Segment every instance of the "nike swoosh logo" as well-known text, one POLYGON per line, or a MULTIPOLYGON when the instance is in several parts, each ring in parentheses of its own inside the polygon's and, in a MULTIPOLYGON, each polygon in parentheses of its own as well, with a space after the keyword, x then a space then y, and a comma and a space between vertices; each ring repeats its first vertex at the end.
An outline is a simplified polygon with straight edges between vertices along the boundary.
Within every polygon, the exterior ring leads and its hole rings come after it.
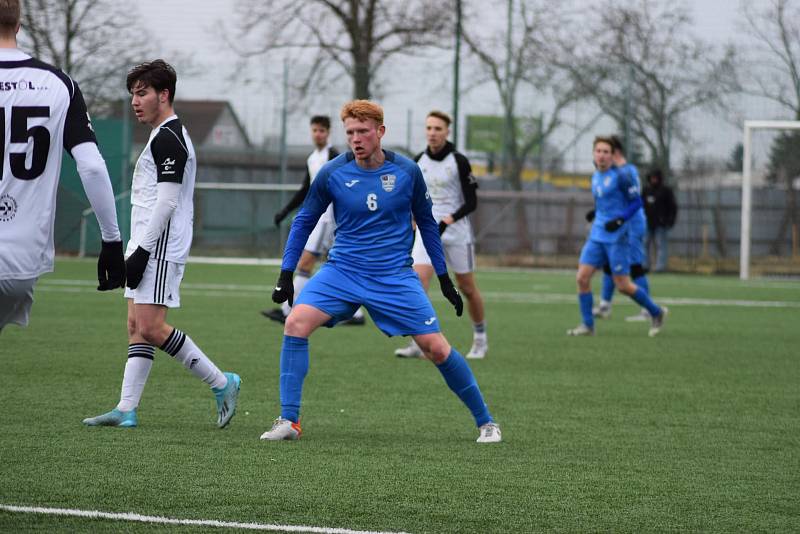
POLYGON ((276 286, 275 289, 277 291, 281 291, 282 288, 280 286, 276 286))
POLYGON ((430 325, 434 323, 436 321, 436 317, 431 317, 430 319, 425 321, 425 323, 426 325, 430 325))

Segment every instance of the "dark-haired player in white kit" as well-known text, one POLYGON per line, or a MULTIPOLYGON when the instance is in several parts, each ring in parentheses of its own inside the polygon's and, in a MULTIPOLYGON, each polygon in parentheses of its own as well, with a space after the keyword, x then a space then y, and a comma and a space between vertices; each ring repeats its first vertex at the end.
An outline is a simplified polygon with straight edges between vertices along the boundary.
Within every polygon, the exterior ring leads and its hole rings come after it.
POLYGON ((240 377, 234 373, 223 373, 200 349, 189 336, 166 322, 167 311, 180 305, 179 289, 192 239, 193 205, 196 159, 191 139, 173 109, 176 81, 175 69, 161 59, 135 66, 127 75, 127 87, 132 96, 132 106, 138 120, 152 127, 150 137, 136 164, 131 187, 131 234, 126 253, 129 347, 119 404, 110 412, 83 421, 85 425, 131 427, 138 425, 136 411, 153 362, 155 347, 159 347, 180 362, 193 374, 211 387, 217 401, 218 427, 225 427, 234 415, 240 386, 240 377))
MULTIPOLYGON (((427 148, 415 158, 422 172, 433 203, 433 215, 437 219, 447 264, 454 272, 459 290, 467 298, 468 312, 473 324, 473 344, 465 358, 472 359, 485 358, 488 348, 482 297, 474 278, 475 261, 472 229, 467 215, 477 208, 477 184, 467 158, 455 149, 454 145, 447 141, 451 119, 446 113, 434 110, 426 118, 426 132, 427 148)), ((420 234, 417 229, 412 255, 414 264, 413 266, 427 292, 433 272, 432 262, 423 245, 420 234)), ((396 356, 409 358, 422 357, 422 352, 412 338, 408 346, 395 350, 396 356)))
POLYGON ((54 229, 56 196, 64 148, 74 157, 84 189, 99 222, 103 242, 98 264, 98 290, 110 290, 124 285, 125 267, 113 192, 105 163, 98 149, 82 95, 76 83, 63 72, 24 53, 16 47, 16 35, 20 27, 20 6, 18 0, 1 0, 0 5, 0 131, 3 137, 0 183, 0 332, 6 324, 27 325, 33 300, 33 289, 40 275, 54 270, 54 229))

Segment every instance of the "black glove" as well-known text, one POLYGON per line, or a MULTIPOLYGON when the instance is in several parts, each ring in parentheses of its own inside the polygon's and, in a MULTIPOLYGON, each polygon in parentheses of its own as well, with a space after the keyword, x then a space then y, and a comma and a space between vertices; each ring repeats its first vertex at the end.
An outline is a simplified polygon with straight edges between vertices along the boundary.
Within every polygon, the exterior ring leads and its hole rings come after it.
POLYGON ((288 300, 289 305, 292 306, 293 304, 294 289, 293 284, 293 271, 285 270, 281 270, 278 280, 272 294, 272 300, 276 303, 282 303, 288 300))
POLYGON ((448 226, 444 221, 440 221, 438 225, 439 235, 441 236, 448 226))
POLYGON ((100 291, 112 290, 116 288, 121 287, 125 284, 125 260, 121 241, 103 242, 97 265, 97 271, 99 284, 97 288, 100 291))
POLYGON ((459 318, 463 312, 463 302, 461 297, 447 273, 438 276, 442 293, 446 298, 454 307, 456 311, 456 314, 459 318))
POLYGON ((125 266, 127 273, 127 287, 131 289, 136 289, 141 281, 151 253, 139 246, 128 258, 125 262, 125 266))
POLYGON ((604 227, 606 231, 610 232, 614 232, 620 229, 623 225, 625 221, 621 218, 616 218, 605 223, 604 227))
POLYGON ((587 222, 593 222, 593 221, 595 218, 595 209, 593 209, 585 213, 585 218, 587 222))
POLYGON ((287 214, 282 209, 275 214, 274 219, 274 224, 279 227, 281 222, 285 218, 287 214))

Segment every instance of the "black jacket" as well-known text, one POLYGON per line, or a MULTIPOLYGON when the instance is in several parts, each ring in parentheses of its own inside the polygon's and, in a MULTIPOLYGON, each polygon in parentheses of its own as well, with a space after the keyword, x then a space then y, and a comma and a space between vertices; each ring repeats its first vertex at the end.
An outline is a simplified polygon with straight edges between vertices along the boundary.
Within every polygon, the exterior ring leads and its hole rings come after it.
POLYGON ((678 208, 672 189, 665 185, 659 183, 655 186, 647 185, 642 192, 642 197, 649 230, 659 227, 673 228, 676 220, 678 208))

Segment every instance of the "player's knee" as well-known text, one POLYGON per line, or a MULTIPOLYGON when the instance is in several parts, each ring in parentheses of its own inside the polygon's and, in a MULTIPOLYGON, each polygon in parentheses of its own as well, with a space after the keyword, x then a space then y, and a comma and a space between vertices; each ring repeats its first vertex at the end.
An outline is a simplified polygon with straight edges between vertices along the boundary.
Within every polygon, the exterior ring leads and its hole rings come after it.
POLYGON ((629 296, 634 294, 636 289, 629 277, 622 277, 614 280, 615 285, 618 290, 622 293, 629 296))
POLYGON ((472 282, 463 282, 459 281, 457 285, 459 290, 466 298, 471 300, 477 295, 478 291, 477 286, 472 282))
POLYGON ((285 335, 296 337, 307 337, 310 333, 310 322, 304 318, 302 314, 296 313, 290 313, 288 317, 286 318, 284 331, 285 335))
POLYGON ((449 344, 442 336, 429 340, 420 345, 421 349, 429 359, 438 365, 445 361, 451 351, 451 348, 449 344))
POLYGON ((140 320, 136 322, 136 332, 149 343, 155 346, 159 346, 164 342, 163 335, 163 324, 156 321, 140 320))
POLYGON ((578 288, 582 290, 586 290, 590 285, 591 275, 585 272, 579 271, 576 276, 576 281, 578 288))

